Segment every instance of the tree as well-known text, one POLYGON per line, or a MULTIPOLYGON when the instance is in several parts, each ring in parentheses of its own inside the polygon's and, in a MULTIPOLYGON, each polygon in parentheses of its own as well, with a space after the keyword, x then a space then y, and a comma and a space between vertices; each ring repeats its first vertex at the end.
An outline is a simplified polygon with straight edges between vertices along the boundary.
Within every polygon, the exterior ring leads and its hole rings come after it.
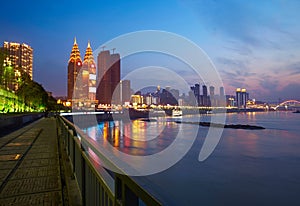
POLYGON ((16 93, 19 97, 25 104, 26 105, 35 110, 39 110, 42 108, 46 108, 48 100, 48 94, 40 84, 31 80, 28 74, 23 72, 21 75, 20 81, 20 85, 16 93))
POLYGON ((5 53, 3 49, 4 48, 0 48, 0 86, 3 86, 3 79, 4 79, 3 75, 4 71, 4 68, 3 64, 4 66, 4 61, 7 55, 5 53))
POLYGON ((2 73, 3 78, 2 83, 7 90, 13 90, 14 88, 14 70, 12 66, 10 65, 4 65, 3 70, 3 75, 2 73))

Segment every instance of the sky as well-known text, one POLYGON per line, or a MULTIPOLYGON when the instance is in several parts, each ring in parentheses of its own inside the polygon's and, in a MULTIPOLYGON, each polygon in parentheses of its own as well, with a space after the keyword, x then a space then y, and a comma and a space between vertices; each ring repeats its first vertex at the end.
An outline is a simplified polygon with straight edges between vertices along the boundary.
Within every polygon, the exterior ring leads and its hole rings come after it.
POLYGON ((41 1, 27 0, 29 1, 7 1, 1 2, 0 22, 0 41, 25 42, 34 48, 34 61, 33 72, 34 80, 43 85, 46 90, 53 92, 53 96, 66 96, 67 78, 67 65, 74 39, 76 35, 82 58, 89 39, 94 50, 106 42, 120 35, 141 30, 160 30, 174 33, 182 36, 196 43, 208 56, 214 64, 222 79, 227 94, 234 94, 235 89, 239 87, 246 88, 252 98, 264 101, 274 101, 292 99, 300 99, 300 23, 300 2, 296 0, 255 0, 251 1, 235 0, 191 0, 179 1, 173 0, 155 1, 67 1, 63 0, 41 1))

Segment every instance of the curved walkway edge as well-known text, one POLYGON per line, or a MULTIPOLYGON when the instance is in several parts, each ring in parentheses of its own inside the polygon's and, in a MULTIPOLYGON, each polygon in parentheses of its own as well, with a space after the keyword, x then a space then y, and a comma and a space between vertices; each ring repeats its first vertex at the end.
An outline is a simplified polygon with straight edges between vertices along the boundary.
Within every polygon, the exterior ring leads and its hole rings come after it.
POLYGON ((80 205, 81 200, 77 186, 69 172, 68 160, 64 154, 64 151, 60 149, 60 143, 57 132, 56 119, 52 118, 43 118, 5 136, 0 138, 0 205, 80 205))

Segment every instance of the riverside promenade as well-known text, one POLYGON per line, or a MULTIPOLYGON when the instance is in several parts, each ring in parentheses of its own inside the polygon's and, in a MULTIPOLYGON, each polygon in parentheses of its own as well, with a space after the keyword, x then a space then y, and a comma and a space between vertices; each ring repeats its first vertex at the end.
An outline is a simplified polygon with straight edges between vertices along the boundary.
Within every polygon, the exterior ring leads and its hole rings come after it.
MULTIPOLYGON (((68 168, 61 162, 68 162, 64 154, 60 149, 60 141, 58 140, 56 120, 53 116, 52 118, 43 118, 32 123, 20 129, 0 138, 0 205, 64 205, 68 204, 73 205, 80 205, 80 200, 75 198, 70 198, 68 190, 72 184, 71 176, 65 174, 68 174, 68 168)), ((79 193, 73 188, 71 192, 73 196, 79 193)))

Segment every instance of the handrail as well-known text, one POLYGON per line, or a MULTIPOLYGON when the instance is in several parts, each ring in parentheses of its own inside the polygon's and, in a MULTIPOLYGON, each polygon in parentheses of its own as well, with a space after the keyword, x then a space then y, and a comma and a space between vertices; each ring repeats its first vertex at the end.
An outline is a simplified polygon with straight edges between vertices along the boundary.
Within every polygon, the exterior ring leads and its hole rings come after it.
POLYGON ((96 148, 95 149, 96 142, 83 133, 78 127, 64 117, 59 116, 57 122, 60 129, 60 137, 62 138, 73 167, 73 172, 79 186, 83 202, 83 205, 95 205, 138 206, 142 201, 145 205, 158 206, 163 205, 138 184, 130 177, 126 175, 122 169, 118 168, 113 162, 96 148), (101 166, 100 168, 96 168, 91 158, 88 153, 89 148, 108 166, 107 168, 113 168, 112 176, 101 166))

